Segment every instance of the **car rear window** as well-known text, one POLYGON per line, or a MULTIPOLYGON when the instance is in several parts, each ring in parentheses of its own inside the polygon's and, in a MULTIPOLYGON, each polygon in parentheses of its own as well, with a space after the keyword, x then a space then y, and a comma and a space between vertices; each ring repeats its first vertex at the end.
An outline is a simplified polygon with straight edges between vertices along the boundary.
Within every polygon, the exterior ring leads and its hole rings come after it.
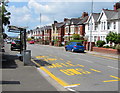
POLYGON ((20 44, 20 41, 14 41, 18 44, 20 44))

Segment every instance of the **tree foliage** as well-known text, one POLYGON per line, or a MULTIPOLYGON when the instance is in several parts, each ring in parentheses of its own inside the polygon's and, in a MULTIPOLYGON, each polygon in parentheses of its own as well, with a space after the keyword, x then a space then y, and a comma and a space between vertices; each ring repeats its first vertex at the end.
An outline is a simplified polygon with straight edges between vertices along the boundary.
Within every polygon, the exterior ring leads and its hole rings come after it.
POLYGON ((119 34, 112 32, 111 32, 107 35, 106 39, 107 43, 110 42, 117 44, 120 43, 120 32, 119 34))
POLYGON ((8 3, 8 2, 4 0, 0 1, 0 8, 1 12, 0 10, 0 15, 2 18, 2 28, 4 32, 3 26, 9 25, 10 23, 10 21, 9 21, 11 13, 7 11, 6 6, 9 6, 7 5, 8 3))
POLYGON ((7 34, 3 33, 3 39, 7 38, 7 34))
POLYGON ((99 39, 96 43, 98 47, 103 47, 103 46, 105 43, 105 41, 100 40, 99 39))
POLYGON ((80 35, 78 34, 73 34, 72 36, 73 40, 80 40, 80 35))

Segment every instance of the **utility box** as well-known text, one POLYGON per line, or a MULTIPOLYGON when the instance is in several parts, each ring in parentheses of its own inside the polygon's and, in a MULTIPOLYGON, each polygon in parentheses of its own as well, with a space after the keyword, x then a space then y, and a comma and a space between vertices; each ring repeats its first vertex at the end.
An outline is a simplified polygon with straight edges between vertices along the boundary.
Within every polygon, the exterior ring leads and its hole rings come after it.
POLYGON ((23 59, 24 65, 31 65, 31 50, 23 50, 23 59))

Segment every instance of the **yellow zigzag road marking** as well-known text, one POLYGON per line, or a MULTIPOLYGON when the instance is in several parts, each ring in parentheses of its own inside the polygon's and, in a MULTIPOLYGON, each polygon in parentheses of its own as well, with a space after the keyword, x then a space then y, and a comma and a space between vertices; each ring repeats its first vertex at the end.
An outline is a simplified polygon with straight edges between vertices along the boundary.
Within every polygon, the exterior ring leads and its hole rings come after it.
POLYGON ((39 59, 40 58, 44 58, 48 56, 36 56, 36 58, 38 58, 39 59))
POLYGON ((112 77, 118 80, 108 80, 102 82, 111 82, 116 81, 120 81, 120 78, 112 75, 109 76, 112 77))
POLYGON ((96 72, 101 72, 101 71, 93 69, 89 69, 96 72))
POLYGON ((98 57, 103 57, 103 58, 116 60, 120 60, 120 59, 116 58, 115 58, 104 56, 99 55, 95 54, 90 54, 98 57))

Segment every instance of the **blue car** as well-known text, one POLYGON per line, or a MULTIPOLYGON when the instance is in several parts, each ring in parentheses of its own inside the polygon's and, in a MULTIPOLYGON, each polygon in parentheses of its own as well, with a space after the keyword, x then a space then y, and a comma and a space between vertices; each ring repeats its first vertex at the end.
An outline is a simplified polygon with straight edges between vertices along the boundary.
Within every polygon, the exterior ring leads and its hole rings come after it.
POLYGON ((68 51, 69 50, 73 52, 84 52, 84 45, 83 47, 82 43, 78 42, 70 42, 69 44, 65 46, 65 50, 68 51))

